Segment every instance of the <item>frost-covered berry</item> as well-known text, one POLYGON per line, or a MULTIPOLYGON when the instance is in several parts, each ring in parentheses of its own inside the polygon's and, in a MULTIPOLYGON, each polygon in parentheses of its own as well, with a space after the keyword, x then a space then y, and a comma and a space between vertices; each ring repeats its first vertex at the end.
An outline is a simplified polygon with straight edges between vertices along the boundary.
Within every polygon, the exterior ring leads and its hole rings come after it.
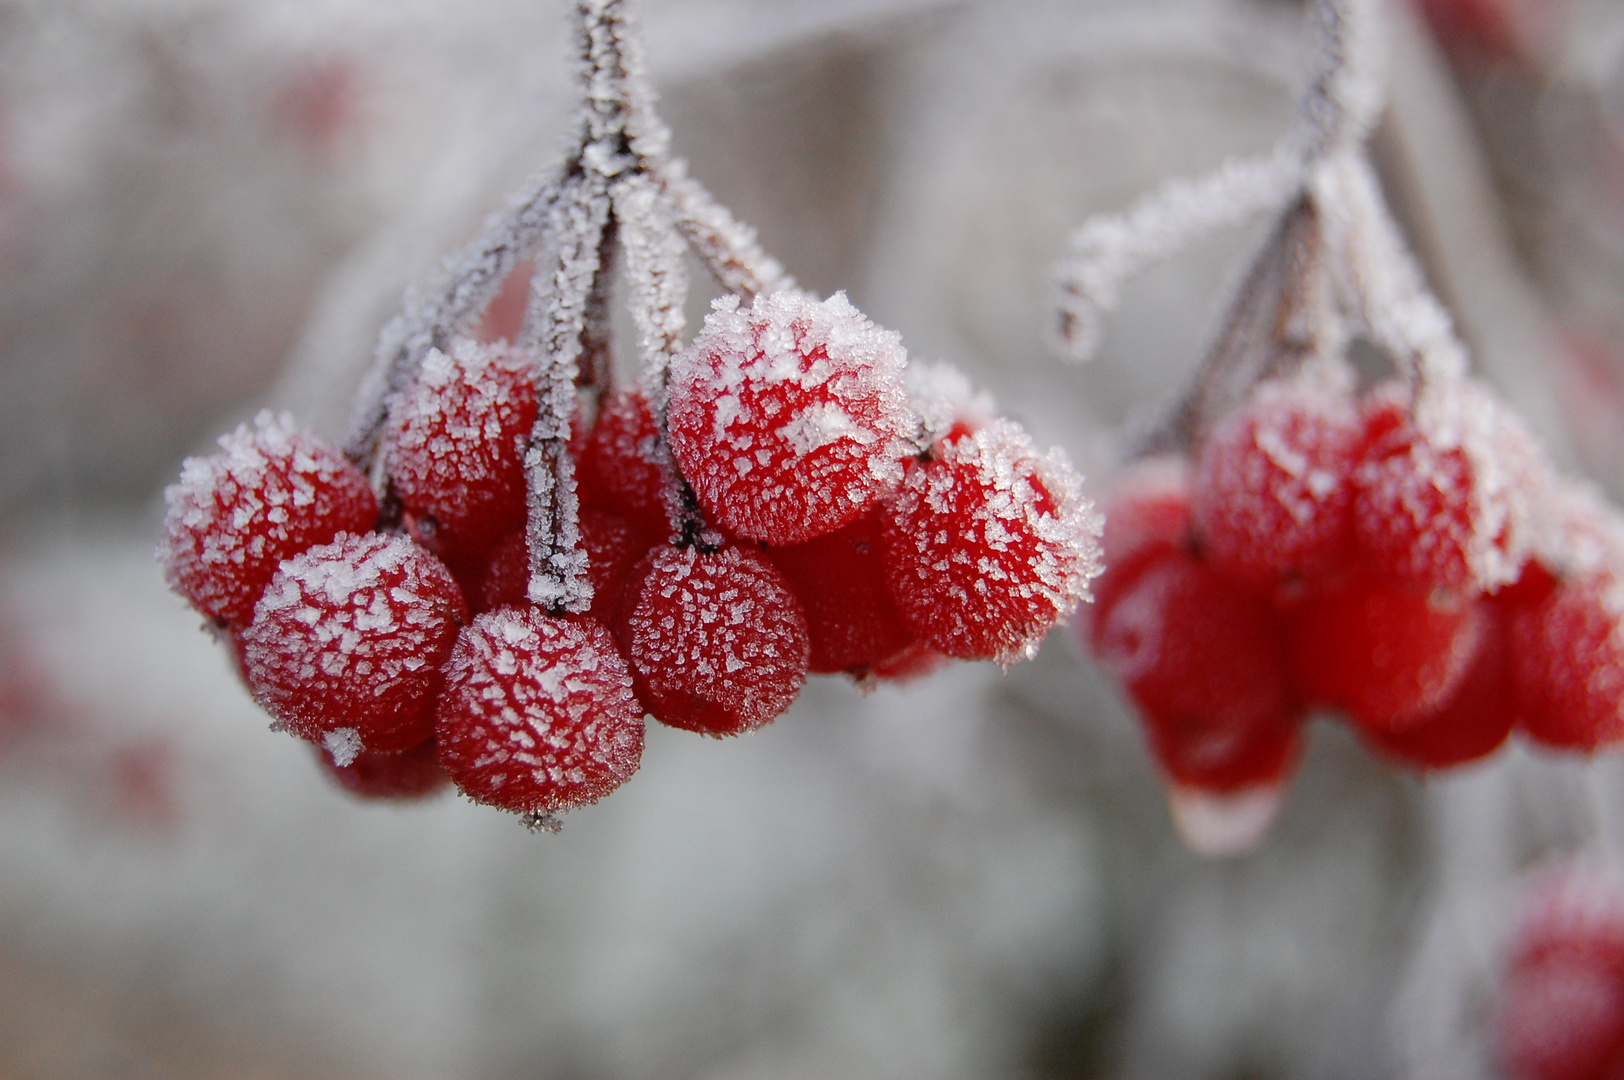
POLYGON ((896 656, 915 639, 898 614, 887 589, 879 548, 880 519, 873 511, 842 529, 799 545, 771 550, 769 556, 792 586, 805 612, 810 638, 810 672, 819 673, 848 672, 859 675, 896 656))
POLYGON ((1446 769, 1485 757, 1502 746, 1519 719, 1519 709, 1513 686, 1504 617, 1497 604, 1486 605, 1484 631, 1474 657, 1453 693, 1436 707, 1411 718, 1398 727, 1356 726, 1361 738, 1377 752, 1395 763, 1419 769, 1446 769))
POLYGON ((809 669, 809 640, 805 616, 785 577, 761 554, 731 545, 713 553, 662 545, 650 551, 628 581, 616 633, 627 655, 638 697, 652 716, 671 726, 717 736, 738 734, 769 722, 785 711, 798 695, 809 669))
POLYGON ((458 338, 448 354, 430 349, 416 380, 392 406, 387 465, 395 494, 415 526, 414 533, 425 545, 455 563, 480 556, 507 532, 523 524, 526 514, 523 457, 537 416, 537 402, 531 374, 534 358, 501 342, 485 345, 458 338))
POLYGON ((1410 417, 1409 394, 1401 387, 1384 387, 1372 395, 1365 408, 1366 448, 1354 474, 1353 524, 1362 563, 1375 571, 1421 588, 1436 587, 1475 591, 1504 584, 1513 577, 1527 553, 1530 492, 1535 470, 1533 440, 1509 412, 1479 388, 1464 385, 1430 389, 1418 423, 1410 417))
POLYGON ((480 615, 462 632, 445 668, 445 687, 439 702, 436 733, 443 765, 461 791, 478 802, 518 813, 555 812, 597 801, 630 778, 639 765, 644 742, 643 711, 635 697, 626 665, 606 627, 589 618, 553 618, 535 608, 510 607, 480 615))
POLYGON ((402 536, 341 534, 330 544, 318 546, 285 562, 260 600, 252 623, 242 635, 244 663, 254 697, 278 722, 298 736, 325 744, 343 764, 362 751, 395 752, 421 743, 432 734, 435 700, 442 682, 440 670, 468 616, 462 595, 445 566, 433 556, 402 536))
POLYGON ((1172 551, 1161 556, 1121 593, 1096 630, 1097 656, 1124 686, 1140 710, 1159 762, 1171 778, 1188 786, 1211 790, 1233 789, 1278 780, 1290 765, 1296 745, 1296 716, 1277 619, 1270 605, 1259 595, 1220 574, 1188 553, 1172 551))
POLYGON ((911 464, 901 488, 883 512, 882 555, 892 597, 908 626, 943 654, 962 659, 993 659, 1007 663, 1029 654, 1056 623, 1070 614, 1087 594, 1088 581, 1099 573, 1100 519, 1081 492, 1081 480, 1059 448, 1041 456, 1021 426, 1002 418, 988 427, 945 441, 930 460, 911 464))
POLYGON ((1381 731, 1396 731, 1440 707, 1457 691, 1480 647, 1490 618, 1479 600, 1440 593, 1397 588, 1372 575, 1358 575, 1323 592, 1305 598, 1287 613, 1287 638, 1295 686, 1304 702, 1344 709, 1358 725, 1381 731))
POLYGON ((1624 740, 1624 578, 1604 568, 1564 580, 1538 602, 1514 610, 1511 619, 1513 673, 1523 709, 1523 730, 1536 741, 1552 747, 1589 751, 1624 740))
MULTIPOLYGON (((631 569, 654 543, 615 514, 584 508, 578 519, 579 542, 588 559, 587 573, 594 594, 588 615, 608 625, 612 619, 624 580, 631 569)), ((479 587, 479 612, 528 604, 527 592, 530 572, 525 532, 522 528, 506 536, 493 551, 479 587)))
POLYGON ((341 533, 371 530, 378 513, 377 501, 364 475, 335 449, 313 434, 297 429, 291 417, 262 411, 251 426, 243 425, 219 440, 221 452, 184 461, 180 482, 166 489, 167 519, 158 553, 170 585, 205 616, 239 629, 252 620, 254 606, 281 562, 341 533))
POLYGON ((650 406, 642 392, 628 389, 614 392, 605 399, 589 434, 584 441, 577 461, 577 479, 581 504, 623 517, 636 528, 663 540, 670 532, 665 497, 666 482, 657 456, 658 428, 650 406))
POLYGON ((863 514, 901 478, 901 459, 913 451, 907 439, 915 426, 901 381, 905 356, 896 334, 876 328, 839 293, 820 303, 796 291, 759 296, 750 308, 740 309, 736 298, 719 299, 693 343, 672 365, 667 429, 672 453, 703 507, 720 525, 739 536, 776 545, 798 544, 840 528, 863 514))
POLYGON ((1258 582, 1275 580, 1284 575, 1313 576, 1344 559, 1350 541, 1351 476, 1359 448, 1361 430, 1353 404, 1345 394, 1310 382, 1296 381, 1259 385, 1246 404, 1219 423, 1201 449, 1193 485, 1194 528, 1215 567, 1258 582))
POLYGON ((315 752, 325 774, 343 790, 360 799, 402 801, 422 799, 437 794, 449 786, 449 778, 440 764, 436 744, 432 738, 407 750, 396 753, 361 752, 347 765, 339 765, 327 747, 317 745, 315 752))

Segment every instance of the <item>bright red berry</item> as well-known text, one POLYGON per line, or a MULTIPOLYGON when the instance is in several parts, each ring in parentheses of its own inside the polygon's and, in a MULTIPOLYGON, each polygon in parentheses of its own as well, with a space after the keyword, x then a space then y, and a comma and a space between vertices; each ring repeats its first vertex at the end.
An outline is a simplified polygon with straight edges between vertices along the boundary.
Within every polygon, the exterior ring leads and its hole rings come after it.
POLYGON ((892 597, 908 626, 943 654, 963 659, 993 659, 1007 663, 1029 654, 1056 623, 1071 613, 1086 594, 1088 581, 1099 573, 1100 519, 1081 492, 1081 481, 1059 448, 1041 456, 1024 430, 1009 420, 1000 420, 987 427, 943 442, 931 460, 913 463, 893 502, 883 511, 882 556, 892 597))
POLYGON ((1345 559, 1350 539, 1351 476, 1359 449, 1361 431, 1354 405, 1344 393, 1301 381, 1259 385, 1248 402, 1220 423, 1201 448, 1193 488, 1193 514, 1196 533, 1215 567, 1256 582, 1272 582, 1283 576, 1312 577, 1345 559))
POLYGON ((637 770, 644 742, 643 711, 635 697, 627 667, 607 629, 591 618, 551 618, 538 609, 510 607, 480 615, 462 632, 445 668, 445 687, 439 703, 436 733, 443 765, 462 792, 479 802, 517 813, 555 812, 594 802, 625 782, 637 770))
POLYGON ((332 544, 319 546, 285 562, 260 600, 253 622, 242 635, 244 663, 255 699, 294 735, 326 744, 342 762, 361 751, 388 752, 404 750, 426 740, 432 732, 435 701, 442 683, 440 669, 468 616, 463 599, 448 570, 430 554, 401 536, 341 534, 332 544))
POLYGON ((1360 726, 1382 731, 1396 731, 1441 707, 1456 692, 1478 652, 1489 616, 1476 600, 1443 593, 1397 588, 1372 575, 1355 575, 1326 590, 1308 595, 1287 612, 1287 632, 1294 683, 1304 702, 1344 709, 1360 726))
POLYGON ((1373 395, 1365 409, 1367 446, 1354 474, 1353 523, 1363 565, 1419 588, 1441 587, 1464 591, 1491 588, 1511 580, 1527 554, 1530 474, 1534 471, 1532 439, 1507 411, 1483 391, 1467 384, 1429 392, 1420 424, 1411 419, 1408 393, 1400 387, 1385 388, 1373 395))
POLYGON ((895 334, 876 328, 839 293, 821 303, 794 291, 758 297, 750 308, 740 310, 735 299, 720 299, 690 346, 672 365, 668 426, 671 451, 706 511, 722 526, 741 537, 777 545, 798 544, 845 526, 864 513, 899 480, 914 424, 901 380, 905 355, 895 334))
POLYGON ((324 441, 295 427, 291 417, 262 411, 251 426, 243 425, 219 440, 222 451, 208 457, 186 459, 179 482, 166 490, 167 513, 165 535, 157 551, 171 586, 204 615, 235 628, 247 627, 255 605, 282 561, 343 533, 371 530, 379 513, 376 498, 363 473, 324 441))
POLYGON ((648 401, 640 391, 623 389, 606 397, 578 458, 577 474, 581 504, 621 516, 641 531, 663 539, 671 533, 665 499, 666 479, 657 458, 658 428, 648 401))
POLYGON ((800 600, 807 621, 810 638, 810 671, 817 673, 849 672, 861 676, 875 665, 892 659, 915 640, 898 614, 887 589, 879 548, 880 518, 874 511, 847 526, 802 544, 771 550, 769 557, 787 579, 800 600))
POLYGON ((1567 578, 1538 603, 1514 609, 1511 618, 1513 673, 1524 711, 1523 730, 1536 741, 1559 748, 1589 751, 1624 740, 1624 576, 1603 569, 1567 578))
POLYGON ((761 554, 731 545, 713 553, 662 545, 651 550, 629 578, 616 631, 631 668, 638 697, 653 716, 668 725, 717 736, 738 734, 765 724, 784 712, 799 694, 809 667, 809 637, 802 608, 784 576, 761 554))
POLYGON ((524 453, 537 417, 537 401, 531 373, 536 358, 501 342, 484 346, 466 338, 453 343, 450 355, 431 349, 415 382, 403 394, 392 409, 387 465, 393 487, 421 542, 452 562, 463 563, 481 556, 505 533, 523 524, 526 515, 524 453))
POLYGON ((1093 603, 1079 609, 1080 631, 1087 642, 1093 642, 1099 625, 1119 595, 1135 581, 1140 573, 1168 552, 1193 550, 1188 468, 1182 459, 1160 458, 1134 464, 1117 482, 1103 512, 1104 524, 1101 545, 1104 571, 1092 585, 1093 603))
POLYGON ((436 744, 432 738, 407 750, 396 753, 361 752, 347 765, 338 765, 329 749, 323 745, 314 748, 322 769, 340 788, 360 799, 406 801, 426 798, 444 790, 449 784, 449 778, 440 764, 436 744))
POLYGON ((1096 633, 1097 656, 1121 682, 1141 711, 1157 759, 1173 781, 1208 790, 1229 790, 1279 781, 1290 767, 1297 744, 1297 721, 1276 614, 1260 595, 1224 576, 1186 552, 1167 552, 1146 568, 1105 613, 1096 633))

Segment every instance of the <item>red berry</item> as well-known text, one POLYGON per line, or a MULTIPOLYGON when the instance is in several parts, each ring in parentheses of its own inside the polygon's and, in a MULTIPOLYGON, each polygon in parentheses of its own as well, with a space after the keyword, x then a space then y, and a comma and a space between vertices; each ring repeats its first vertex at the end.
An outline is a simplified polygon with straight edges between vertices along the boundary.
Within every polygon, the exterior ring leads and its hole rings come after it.
POLYGON ((773 550, 769 556, 794 589, 806 616, 810 638, 810 671, 817 673, 849 672, 861 676, 876 664, 892 659, 915 640, 898 614, 887 589, 879 549, 880 520, 877 513, 870 513, 844 528, 802 544, 773 550))
POLYGON ((666 480, 657 459, 658 428, 647 399, 638 390, 620 390, 606 397, 579 457, 577 472, 581 504, 625 517, 635 528, 660 538, 671 533, 665 499, 666 480))
POLYGON ((523 524, 526 514, 524 456, 538 412, 531 372, 536 358, 499 342, 488 346, 459 338, 448 355, 431 349, 417 378, 393 406, 387 464, 394 491, 415 526, 414 535, 429 548, 455 563, 477 559, 507 532, 523 524))
POLYGON ((1193 514, 1196 533, 1215 567, 1257 582, 1273 581, 1285 575, 1312 577, 1346 558, 1350 537, 1351 474, 1359 449, 1360 427, 1354 407, 1346 395, 1306 382, 1261 384, 1247 403, 1220 423, 1200 450, 1193 492, 1193 514))
MULTIPOLYGON (((590 509, 582 509, 578 523, 580 545, 588 558, 588 577, 593 589, 593 600, 588 614, 608 626, 616 608, 621 588, 629 571, 654 543, 616 515, 590 509)), ((524 530, 520 529, 505 537, 493 551, 479 589, 480 611, 528 604, 529 561, 524 530)))
POLYGON ((1527 554, 1529 487, 1535 467, 1532 439, 1489 394, 1466 384, 1433 391, 1424 402, 1421 425, 1410 419, 1408 393, 1400 387, 1378 391, 1366 406, 1367 447, 1354 475, 1353 523, 1364 566, 1420 588, 1443 587, 1461 590, 1490 588, 1510 580, 1527 554))
POLYGON ((627 667, 607 629, 593 619, 549 617, 536 608, 506 608, 478 616, 461 634, 445 668, 445 688, 440 699, 436 729, 442 763, 460 789, 476 801, 517 813, 554 812, 593 803, 629 779, 638 767, 644 741, 642 709, 635 698, 627 667))
POLYGON ((1159 763, 1172 779, 1184 785, 1210 790, 1227 790, 1279 781, 1289 768, 1295 753, 1297 716, 1289 686, 1276 614, 1263 598, 1184 552, 1167 552, 1146 568, 1105 613, 1096 636, 1098 658, 1122 683, 1140 709, 1159 763))
POLYGON ((402 801, 421 799, 439 793, 449 784, 449 779, 439 762, 436 744, 432 738, 405 751, 394 753, 361 752, 347 765, 338 765, 329 749, 322 745, 314 748, 323 771, 342 789, 359 798, 402 801))
POLYGON ((1624 740, 1624 577, 1604 569, 1566 579, 1538 603, 1515 608, 1511 617, 1513 673, 1524 711, 1523 730, 1535 740, 1549 746, 1588 752, 1624 740))
POLYGON ((672 453, 706 511, 722 526, 742 537, 781 546, 801 543, 844 526, 863 514, 901 478, 900 459, 912 451, 906 440, 915 427, 902 385, 904 354, 895 334, 876 328, 839 293, 821 303, 794 291, 761 296, 745 311, 731 298, 720 299, 691 345, 673 364, 667 425, 672 453))
POLYGON ((1485 614, 1484 629, 1475 654, 1453 693, 1435 708, 1410 719, 1398 727, 1358 725, 1359 735, 1380 754, 1401 764, 1426 769, 1446 769, 1490 755, 1503 744, 1520 716, 1510 672, 1511 660, 1507 645, 1504 617, 1497 605, 1478 602, 1485 614))
POLYGON ((1000 420, 990 426, 944 442, 931 460, 912 464, 893 503, 884 512, 882 555, 892 597, 908 626, 943 654, 963 659, 994 659, 1006 663, 1030 654, 1057 622, 1069 614, 1087 593, 1087 582, 1099 573, 1100 519, 1081 492, 1081 481, 1059 448, 1040 456, 1026 432, 1012 421, 1000 420))
POLYGON ((907 683, 931 674, 951 660, 922 641, 915 641, 894 655, 871 665, 867 673, 876 679, 896 683, 907 683))
POLYGON ((1378 731, 1397 731, 1440 708, 1455 694, 1480 646, 1489 616, 1480 604, 1468 598, 1393 587, 1371 575, 1356 575, 1328 590, 1308 596, 1287 613, 1287 636, 1295 685, 1304 702, 1344 709, 1361 726, 1378 731))
POLYGON ((1094 642, 1099 626, 1118 596, 1136 580, 1139 574, 1165 554, 1193 548, 1188 470, 1182 459, 1162 458, 1139 463, 1118 479, 1112 498, 1106 503, 1101 541, 1103 572, 1092 585, 1093 603, 1079 610, 1080 630, 1087 642, 1094 642))
POLYGON ((245 424, 220 439, 221 453, 184 461, 180 482, 166 489, 166 531, 157 551, 171 586, 204 615, 238 629, 251 621, 254 607, 281 562, 343 532, 366 532, 376 522, 378 503, 363 473, 317 436, 297 429, 290 416, 262 411, 251 428, 245 424))
POLYGON ((626 652, 638 696, 653 717, 671 726, 717 736, 738 734, 770 722, 790 706, 805 681, 809 660, 809 632, 799 603, 784 576, 761 554, 733 546, 713 553, 662 545, 652 549, 630 576, 616 632, 626 652))
POLYGON ((255 699, 285 727, 303 738, 326 743, 341 761, 359 751, 393 752, 419 744, 432 734, 435 699, 442 683, 440 669, 468 615, 460 591, 442 563, 402 536, 341 534, 332 544, 316 547, 285 562, 265 592, 243 637, 244 662, 255 699))

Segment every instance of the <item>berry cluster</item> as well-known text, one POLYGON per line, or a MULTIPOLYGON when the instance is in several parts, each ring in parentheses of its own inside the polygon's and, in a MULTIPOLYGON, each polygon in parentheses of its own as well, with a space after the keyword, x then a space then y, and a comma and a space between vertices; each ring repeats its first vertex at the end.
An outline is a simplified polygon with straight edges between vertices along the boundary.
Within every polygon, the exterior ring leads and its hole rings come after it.
POLYGON ((1515 929, 1495 1016, 1495 1032, 1502 1065, 1513 1080, 1598 1080, 1619 1075, 1624 1066, 1624 890, 1620 883, 1593 871, 1567 867, 1538 883, 1515 929))
POLYGON ((1624 738, 1624 532, 1602 505, 1554 479, 1517 417, 1471 380, 1379 385, 1359 400, 1314 370, 1261 384, 1202 440, 1192 461, 1156 458, 1129 471, 1107 510, 1104 576, 1086 633, 1091 650, 1119 677, 1142 713, 1156 758, 1175 786, 1219 793, 1282 785, 1295 758, 1301 718, 1311 709, 1335 709, 1380 755, 1411 768, 1442 769, 1489 755, 1516 729, 1544 746, 1589 752, 1624 738))
POLYGON ((387 488, 382 510, 361 470, 318 439, 269 414, 223 438, 221 453, 189 462, 173 488, 162 558, 174 588, 232 637, 249 689, 280 726, 321 746, 344 787, 361 794, 410 796, 435 790, 438 767, 476 801, 535 816, 593 802, 629 778, 640 759, 645 711, 668 725, 721 737, 768 723, 793 703, 810 670, 869 679, 913 675, 933 656, 1013 661, 1073 610, 1096 571, 1097 521, 1061 451, 1040 454, 1017 424, 954 405, 939 379, 905 387, 903 349, 838 295, 820 303, 794 291, 761 296, 748 308, 724 299, 672 367, 664 425, 642 391, 614 392, 570 440, 580 514, 550 539, 585 556, 588 583, 573 611, 531 602, 525 461, 538 416, 537 359, 504 341, 431 350, 413 381, 393 398, 383 441, 387 488))

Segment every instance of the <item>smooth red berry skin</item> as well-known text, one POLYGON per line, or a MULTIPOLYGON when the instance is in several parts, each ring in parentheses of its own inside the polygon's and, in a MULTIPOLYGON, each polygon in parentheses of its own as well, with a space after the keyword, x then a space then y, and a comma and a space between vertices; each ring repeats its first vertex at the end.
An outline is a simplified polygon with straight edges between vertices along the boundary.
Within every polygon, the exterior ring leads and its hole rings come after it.
POLYGON ((431 349, 417 378, 392 409, 387 466, 393 488, 420 542, 453 563, 475 562, 507 532, 523 524, 526 512, 523 459, 538 413, 532 374, 535 358, 502 342, 485 345, 461 338, 454 343, 450 355, 431 349))
POLYGON ((1344 709, 1359 726, 1379 731, 1398 731, 1442 706, 1457 690, 1481 644, 1488 617, 1481 605, 1467 598, 1393 587, 1371 575, 1357 575, 1328 590, 1305 597, 1286 613, 1286 630, 1295 687, 1304 703, 1344 709))
POLYGON ((440 670, 468 616, 464 600, 448 570, 434 557, 402 536, 341 534, 332 544, 318 546, 284 563, 258 604, 254 620, 243 634, 243 656, 254 698, 289 731, 312 742, 343 729, 355 730, 365 751, 398 752, 421 743, 432 734, 435 703, 442 682, 440 670))
POLYGON ((808 672, 810 646, 806 620, 796 596, 781 573, 761 554, 731 545, 713 553, 662 545, 651 550, 629 577, 616 629, 630 666, 637 695, 651 715, 667 725, 714 736, 736 735, 765 725, 786 710, 798 695, 808 672))
POLYGON ((1103 572, 1092 585, 1093 602, 1078 609, 1079 631, 1092 648, 1101 622, 1117 599, 1143 571, 1167 553, 1193 550, 1193 540, 1188 468, 1182 460, 1166 458, 1139 463, 1119 479, 1103 513, 1104 525, 1101 540, 1103 572))
POLYGON ((915 640, 890 599, 879 551, 880 518, 872 512, 842 529, 799 545, 771 550, 768 555, 796 592, 807 620, 810 642, 810 672, 826 674, 845 672, 859 676, 898 655, 915 640))
POLYGON ((1159 763, 1175 782, 1219 792, 1278 781, 1289 769, 1297 747, 1297 712, 1289 684, 1279 626, 1273 609, 1259 594, 1220 574, 1188 553, 1168 552, 1156 560, 1118 597, 1101 622, 1096 637, 1098 659, 1120 680, 1141 712, 1159 763))
POLYGON ((901 488, 883 513, 882 558, 892 598, 910 629, 943 654, 960 659, 993 659, 1006 664, 1030 654, 1055 624, 1072 612, 1099 571, 1100 519, 1081 492, 1081 482, 1061 450, 1040 455, 1020 425, 1001 419, 990 426, 943 442, 931 460, 911 463, 901 488))
POLYGON ((1476 602, 1484 612, 1484 629, 1477 651, 1454 692, 1436 708, 1424 712, 1397 728, 1355 724, 1360 735, 1378 754, 1400 765, 1418 769, 1447 769, 1484 758, 1502 746, 1519 720, 1520 712, 1513 684, 1505 618, 1498 605, 1482 600, 1476 602))
POLYGON ((585 439, 576 465, 580 503, 624 518, 640 531, 662 539, 671 533, 665 500, 666 478, 657 458, 658 428, 648 401, 640 391, 629 389, 612 392, 603 402, 591 432, 585 439))
POLYGON ((1624 741, 1624 579, 1604 569, 1565 579, 1538 603, 1520 607, 1512 613, 1511 629, 1516 687, 1524 708, 1523 729, 1534 740, 1551 747, 1589 752, 1624 741))
POLYGON ((625 782, 638 768, 644 743, 643 711, 634 694, 627 666, 607 629, 591 618, 553 618, 532 607, 509 607, 479 615, 462 633, 445 667, 445 687, 439 702, 436 730, 442 764, 462 792, 476 801, 516 813, 555 812, 593 803, 625 782))
POLYGON ((337 450, 313 434, 297 429, 289 415, 258 414, 251 428, 246 424, 220 439, 221 451, 208 457, 186 459, 180 481, 165 491, 168 513, 159 555, 171 586, 205 616, 238 630, 249 625, 255 605, 282 561, 345 532, 364 532, 372 528, 378 514, 377 500, 365 476, 337 450))
POLYGON ((339 766, 327 748, 319 745, 314 750, 323 772, 340 788, 356 798, 369 801, 414 801, 428 798, 449 788, 450 780, 439 762, 436 743, 431 739, 402 752, 390 753, 361 752, 349 765, 339 766))
POLYGON ((1345 395, 1304 383, 1260 385, 1246 404, 1219 423, 1199 452, 1193 487, 1193 515, 1196 534, 1214 567, 1256 583, 1272 582, 1286 576, 1313 577, 1346 560, 1351 544, 1352 471, 1359 452, 1361 429, 1354 407, 1345 395))
POLYGON ((901 459, 912 451, 906 440, 914 425, 901 378, 905 355, 895 334, 876 328, 839 293, 820 303, 796 291, 759 296, 748 310, 729 300, 718 301, 700 333, 672 366, 668 416, 669 445, 678 465, 712 520, 739 537, 784 546, 802 543, 847 525, 869 510, 901 477, 901 459))

